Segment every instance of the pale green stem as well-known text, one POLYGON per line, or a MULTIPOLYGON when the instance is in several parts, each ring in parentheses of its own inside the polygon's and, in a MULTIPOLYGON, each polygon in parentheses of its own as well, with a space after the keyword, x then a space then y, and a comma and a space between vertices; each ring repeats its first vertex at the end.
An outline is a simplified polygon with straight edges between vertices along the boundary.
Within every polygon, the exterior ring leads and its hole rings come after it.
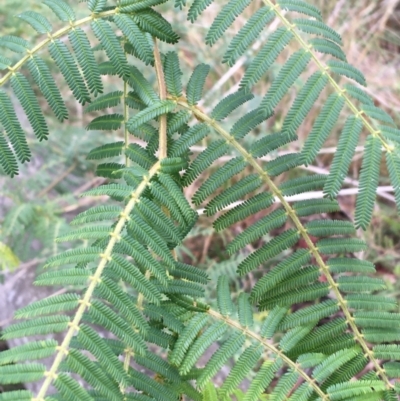
MULTIPOLYGON (((157 75, 158 88, 160 100, 165 100, 167 97, 167 92, 165 82, 164 73, 159 50, 156 39, 154 37, 154 54, 156 77, 157 75)), ((167 117, 165 114, 159 117, 159 154, 158 158, 161 160, 167 157, 167 117)))

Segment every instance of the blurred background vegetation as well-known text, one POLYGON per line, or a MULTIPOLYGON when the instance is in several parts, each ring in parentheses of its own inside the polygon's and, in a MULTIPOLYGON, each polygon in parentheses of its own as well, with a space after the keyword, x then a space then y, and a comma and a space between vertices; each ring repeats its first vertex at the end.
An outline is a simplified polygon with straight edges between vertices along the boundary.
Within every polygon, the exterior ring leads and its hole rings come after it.
MULTIPOLYGON (((4 285, 0 292, 7 290, 7 279, 15 269, 22 279, 27 276, 24 272, 40 269, 45 259, 61 250, 54 238, 69 230, 68 223, 75 215, 100 202, 105 202, 103 198, 80 198, 81 193, 106 181, 106 178, 96 176, 96 164, 85 158, 90 149, 110 141, 115 132, 87 132, 85 127, 94 115, 85 113, 81 105, 67 102, 70 116, 63 126, 50 119, 50 140, 46 143, 39 143, 31 134, 32 161, 21 168, 20 175, 11 180, 0 173, 0 268, 3 272, 4 285)), ((368 84, 367 91, 378 105, 385 109, 400 126, 400 0, 340 0, 336 1, 306 0, 321 8, 326 23, 342 35, 348 61, 358 67, 365 74, 368 84)), ((204 45, 205 27, 209 26, 218 8, 226 2, 221 0, 209 7, 201 19, 191 26, 185 21, 185 14, 171 10, 165 5, 161 8, 181 37, 179 53, 186 81, 196 64, 203 62, 211 65, 212 69, 207 81, 207 90, 201 107, 210 110, 217 100, 235 90, 243 74, 245 66, 268 36, 268 26, 262 40, 253 44, 253 53, 246 54, 230 69, 217 58, 227 46, 228 36, 211 50, 204 45)), ((372 226, 365 232, 360 232, 370 246, 362 257, 376 263, 379 276, 386 280, 394 295, 400 296, 400 221, 395 210, 394 195, 388 185, 386 168, 382 165, 379 193, 372 226)), ((214 232, 208 219, 204 215, 180 249, 180 258, 207 271, 211 279, 207 294, 213 299, 216 279, 220 274, 227 274, 231 279, 232 290, 251 288, 254 276, 250 275, 243 280, 235 275, 236 265, 245 255, 227 256, 223 249, 227 238, 237 236, 244 228, 263 216, 255 214, 246 222, 220 234, 214 232)), ((55 28, 58 24, 46 7, 36 0, 0 0, 0 25, 1 35, 11 34, 23 37, 33 43, 41 39, 29 26, 13 16, 28 9, 46 11, 55 28)), ((339 200, 344 213, 333 217, 337 219, 352 219, 360 162, 356 155, 348 173, 346 191, 342 191, 339 200)), ((334 153, 338 131, 327 140, 316 164, 299 168, 296 174, 327 173, 334 153)), ((251 141, 261 134, 279 132, 283 118, 295 96, 294 91, 282 101, 278 112, 245 140, 251 141)), ((245 107, 253 108, 268 87, 278 68, 271 71, 257 88, 257 97, 245 107)), ((314 119, 311 114, 298 133, 300 139, 286 151, 296 151, 307 136, 314 119)), ((112 77, 104 77, 105 91, 121 90, 121 82, 112 77)), ((78 17, 88 15, 84 5, 77 0, 68 0, 76 8, 78 17)), ((227 35, 238 31, 246 21, 239 17, 227 35)), ((199 185, 199 181, 187 189, 187 195, 192 197, 199 185)), ((248 9, 249 15, 260 6, 261 1, 255 0, 248 9)), ((60 87, 65 100, 69 98, 67 85, 60 87)), ((25 127, 29 126, 20 108, 19 118, 25 127)), ((245 251, 249 253, 260 245, 255 243, 245 251)), ((8 54, 0 48, 1 52, 17 61, 17 55, 8 54)), ((286 49, 278 63, 284 59, 290 50, 286 49)), ((103 52, 98 52, 98 60, 104 60, 103 52)), ((44 110, 49 114, 43 99, 40 99, 44 110)), ((199 152, 202 147, 197 145, 192 152, 199 152)), ((8 318, 0 322, 0 327, 8 323, 8 318)), ((170 46, 162 44, 162 50, 167 51, 170 46)), ((146 75, 154 80, 151 70, 146 75)), ((309 74, 315 72, 311 63, 309 74)), ((7 316, 11 317, 13 311, 11 307, 7 316)), ((262 274, 261 268, 253 274, 262 274)), ((318 105, 313 112, 317 115, 318 105)), ((219 168, 217 163, 212 168, 219 168)))

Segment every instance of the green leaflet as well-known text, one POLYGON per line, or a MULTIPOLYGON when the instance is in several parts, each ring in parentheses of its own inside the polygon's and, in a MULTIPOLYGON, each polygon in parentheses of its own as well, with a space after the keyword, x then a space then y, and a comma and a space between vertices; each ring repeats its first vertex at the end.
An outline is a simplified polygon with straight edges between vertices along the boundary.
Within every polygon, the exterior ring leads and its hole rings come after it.
POLYGON ((359 184, 359 192, 356 203, 355 224, 357 228, 361 228, 365 230, 369 224, 372 216, 377 187, 379 182, 379 171, 381 156, 381 143, 378 137, 368 136, 365 148, 365 152, 361 169, 359 184))
POLYGON ((17 17, 22 19, 32 26, 38 33, 46 34, 51 32, 52 31, 52 27, 48 20, 42 15, 34 11, 27 11, 17 15, 19 16, 17 17))
MULTIPOLYGON (((0 91, 0 121, 4 128, 7 134, 19 161, 23 163, 30 160, 30 153, 24 133, 18 120, 13 107, 11 101, 5 92, 0 91)), ((8 146, 6 148, 3 140, 3 144, 2 148, 6 151, 10 159, 10 152, 7 152, 8 146)), ((11 171, 15 171, 15 168, 11 170, 11 171)))
POLYGON ((249 301, 249 295, 246 293, 242 293, 239 295, 238 302, 238 311, 239 323, 240 323, 242 327, 251 328, 253 325, 253 314, 252 307, 249 301))
POLYGON ((2 339, 7 340, 15 338, 19 338, 23 336, 28 336, 53 333, 62 332, 67 328, 70 320, 69 317, 60 315, 61 316, 56 315, 54 316, 49 316, 33 319, 35 320, 26 321, 9 326, 2 331, 2 339))
POLYGON ((62 98, 59 90, 51 74, 50 70, 46 64, 41 58, 37 56, 33 56, 27 63, 29 70, 35 82, 46 99, 49 105, 58 119, 59 119, 61 123, 64 119, 68 118, 68 111, 62 98))
POLYGON ((218 308, 220 312, 223 316, 228 316, 234 313, 234 308, 231 297, 228 278, 225 274, 218 277, 217 290, 217 296, 218 308))
POLYGON ((228 146, 224 140, 218 140, 213 142, 201 153, 197 157, 189 166, 182 178, 184 186, 188 186, 209 166, 216 160, 220 157, 224 155, 228 150, 228 146))
POLYGON ((326 102, 315 122, 311 132, 308 136, 301 153, 304 164, 308 165, 312 163, 337 121, 344 104, 344 98, 333 93, 326 102))
POLYGON ((293 22, 298 29, 307 33, 319 35, 334 42, 340 46, 342 46, 342 41, 340 35, 338 34, 332 29, 320 21, 313 20, 307 19, 295 19, 293 22))
POLYGON ((271 116, 266 114, 265 114, 264 110, 260 109, 255 109, 246 114, 237 121, 233 126, 229 134, 236 139, 241 139, 245 136, 258 125, 271 116))
POLYGON ((190 345, 197 335, 200 330, 204 327, 208 320, 208 316, 205 314, 198 314, 189 322, 182 333, 179 337, 171 354, 171 362, 176 365, 180 365, 185 357, 185 355, 190 345))
POLYGON ((106 4, 107 0, 87 0, 89 10, 95 13, 98 12, 102 11, 106 4))
POLYGON ((230 179, 231 177, 240 172, 244 169, 246 165, 245 161, 240 158, 234 158, 228 162, 221 168, 219 169, 206 180, 200 187, 196 192, 193 197, 193 201, 195 205, 199 205, 210 195, 217 189, 230 179))
POLYGON ((188 20, 193 23, 197 18, 213 1, 214 0, 194 0, 188 12, 188 20))
POLYGON ((273 133, 262 138, 252 144, 250 148, 250 152, 253 156, 257 158, 262 157, 275 150, 297 139, 296 135, 290 135, 282 133, 273 133))
POLYGON ((97 364, 79 351, 75 349, 71 349, 66 359, 67 364, 69 369, 84 378, 87 383, 88 383, 101 394, 107 397, 107 399, 114 401, 120 401, 120 395, 119 388, 114 384, 108 383, 107 376, 97 364))
POLYGON ((185 132, 170 148, 169 152, 171 157, 177 156, 181 156, 185 154, 189 150, 190 146, 191 146, 200 141, 209 134, 210 128, 205 124, 196 124, 185 132))
POLYGON ((10 60, 7 58, 3 56, 0 56, 0 69, 7 69, 7 67, 11 65, 11 60, 10 60))
POLYGON ((245 349, 232 369, 220 389, 221 397, 227 396, 231 394, 237 387, 240 382, 246 377, 248 373, 254 366, 260 358, 262 353, 262 348, 258 344, 254 344, 245 349))
MULTIPOLYGON (((283 182, 279 187, 283 195, 288 196, 299 194, 310 191, 314 191, 320 189, 322 189, 326 181, 327 177, 325 174, 315 174, 313 175, 296 178, 283 182)), ((316 213, 314 212, 309 214, 316 213)))
POLYGON ((229 358, 235 354, 243 345, 245 341, 245 336, 241 333, 237 333, 237 334, 228 339, 221 347, 218 351, 214 353, 210 360, 208 361, 207 365, 197 380, 197 383, 200 388, 203 388, 206 383, 225 365, 229 358))
POLYGON ((130 284, 140 293, 141 293, 152 302, 159 303, 161 296, 158 290, 153 283, 144 277, 144 276, 136 267, 119 255, 114 254, 112 260, 109 264, 111 270, 125 281, 130 284))
POLYGON ((279 0, 278 3, 281 8, 284 9, 291 11, 295 11, 299 13, 302 13, 311 17, 313 17, 318 20, 322 20, 321 12, 318 8, 311 4, 309 4, 302 0, 279 0))
POLYGON ((170 23, 165 19, 159 13, 154 10, 150 8, 146 8, 146 9, 135 12, 132 16, 133 19, 143 31, 148 33, 156 37, 162 41, 173 44, 179 40, 179 36, 174 32, 170 23))
POLYGON ((218 231, 220 231, 228 227, 233 224, 242 220, 249 216, 269 207, 273 204, 274 198, 270 193, 266 192, 261 193, 256 195, 235 207, 219 217, 213 224, 214 228, 218 231))
POLYGON ((218 211, 221 210, 230 204, 235 202, 241 199, 246 195, 251 192, 257 189, 261 186, 262 182, 261 178, 257 174, 253 174, 246 177, 234 184, 229 188, 225 190, 210 201, 206 206, 205 211, 208 216, 212 216, 214 214, 218 211))
POLYGON ((284 250, 289 248, 295 244, 299 240, 299 235, 295 229, 289 229, 276 237, 248 256, 244 261, 239 264, 238 269, 238 273, 242 276, 246 274, 252 270, 256 268, 261 264, 276 256, 284 250))
POLYGON ((169 93, 174 96, 179 97, 182 95, 182 86, 181 77, 182 73, 180 69, 179 63, 179 59, 177 53, 171 51, 166 54, 165 59, 164 72, 165 70, 165 80, 168 92, 169 93))
POLYGON ((389 175, 393 186, 394 187, 396 203, 398 210, 400 210, 400 158, 397 152, 386 152, 386 159, 387 167, 389 171, 389 175))
POLYGON ((43 0, 43 4, 47 5, 57 16, 61 21, 69 22, 70 21, 75 21, 76 18, 73 10, 67 3, 62 0, 43 0))
POLYGON ((231 41, 227 50, 223 57, 222 62, 226 63, 230 66, 233 66, 235 62, 248 48, 253 41, 257 39, 267 23, 271 21, 274 17, 274 14, 269 7, 263 6, 254 14, 253 14, 246 24, 231 41))
POLYGON ((94 149, 92 149, 86 157, 86 159, 91 160, 105 159, 109 157, 119 156, 122 152, 122 150, 124 146, 124 142, 112 142, 114 143, 109 143, 105 145, 102 145, 94 149))
POLYGON ((125 342, 127 346, 131 347, 134 352, 143 355, 146 353, 146 344, 142 338, 124 319, 103 303, 97 300, 92 300, 89 308, 88 309, 89 313, 93 320, 125 342))
POLYGON ((251 94, 247 93, 244 91, 239 91, 230 95, 229 95, 220 101, 211 112, 211 118, 212 118, 218 121, 222 120, 225 118, 241 105, 255 97, 251 94))
POLYGON ((85 84, 81 76, 78 68, 69 50, 66 45, 62 42, 57 39, 50 43, 49 47, 49 51, 51 56, 59 68, 72 92, 75 98, 83 105, 87 102, 90 102, 90 97, 85 84))
POLYGON ((353 156, 357 145, 359 135, 362 129, 362 123, 360 119, 352 116, 347 119, 338 143, 338 150, 335 154, 330 171, 330 172, 324 187, 324 194, 331 198, 335 198, 339 192, 350 165, 353 156))
POLYGON ((311 57, 310 53, 300 50, 291 56, 285 64, 284 64, 269 90, 262 100, 260 107, 265 109, 267 114, 272 113, 276 106, 294 83, 310 61, 311 57))
MULTIPOLYGON (((145 35, 139 27, 131 17, 127 15, 121 14, 117 14, 114 18, 114 23, 118 26, 129 41, 138 57, 140 59, 146 63, 144 64, 152 64, 154 61, 153 51, 145 35)), ((121 10, 125 8, 122 6, 121 10)), ((136 1, 135 4, 139 4, 136 1)))
POLYGON ((343 61, 331 60, 327 62, 327 64, 333 72, 347 77, 348 78, 352 79, 361 85, 366 86, 366 83, 365 78, 361 72, 357 69, 351 65, 343 61))
POLYGON ((68 311, 74 309, 78 306, 80 297, 76 294, 68 293, 66 294, 56 295, 45 299, 36 301, 30 304, 25 307, 20 309, 16 312, 15 317, 18 319, 57 313, 55 312, 68 311))
POLYGON ((93 356, 98 360, 102 368, 107 373, 116 381, 128 385, 129 379, 117 357, 102 337, 93 329, 85 324, 81 324, 78 333, 77 338, 80 344, 90 351, 93 356))
POLYGON ((121 103, 123 92, 121 91, 116 91, 105 94, 99 97, 89 105, 85 108, 85 113, 101 110, 119 105, 121 103))
POLYGON ((3 401, 29 401, 32 399, 33 395, 30 391, 24 390, 17 390, 15 391, 7 391, 6 393, 0 394, 0 400, 3 401))
POLYGON ((16 158, 14 154, 8 144, 3 134, 0 134, 0 163, 6 174, 7 174, 12 178, 13 176, 18 174, 18 166, 16 158))
POLYGON ((88 38, 85 32, 81 28, 77 28, 70 31, 69 35, 69 39, 77 57, 79 63, 81 67, 90 92, 96 95, 103 92, 103 85, 100 76, 100 70, 94 56, 92 48, 88 38))
POLYGON ((134 116, 130 118, 127 124, 130 133, 140 126, 160 116, 161 115, 165 114, 174 110, 176 106, 175 102, 166 100, 168 101, 161 101, 150 106, 140 111, 134 116))
POLYGON ((225 322, 219 322, 217 321, 207 328, 202 335, 196 339, 189 349, 179 368, 180 374, 185 374, 189 372, 199 358, 210 345, 224 334, 227 329, 227 326, 225 322))
POLYGON ((37 381, 43 377, 46 369, 45 365, 37 363, 28 363, 30 364, 0 366, 0 384, 12 384, 37 381))
POLYGON ((282 282, 293 273, 300 269, 304 265, 310 261, 311 257, 306 250, 298 250, 290 256, 285 260, 276 265, 274 269, 270 272, 262 277, 253 288, 250 294, 251 300, 254 302, 260 299, 264 293, 266 293, 277 285, 282 282))
POLYGON ((150 7, 166 2, 166 0, 138 0, 140 1, 134 0, 122 0, 120 10, 122 12, 130 12, 142 10, 147 8, 150 7))
POLYGON ((306 228, 309 234, 318 237, 327 237, 335 235, 350 235, 355 234, 355 228, 351 222, 342 220, 313 220, 305 225, 306 228))
POLYGON ((204 85, 205 81, 211 67, 205 64, 201 64, 196 67, 191 76, 187 85, 187 98, 189 105, 193 106, 197 104, 201 98, 204 85))
POLYGON ((267 361, 263 363, 260 369, 250 385, 250 386, 245 396, 244 401, 257 401, 266 388, 268 387, 274 377, 275 374, 281 365, 279 358, 278 361, 274 363, 270 361, 267 361))
POLYGON ((24 39, 11 35, 7 35, 0 37, 0 47, 4 47, 16 53, 25 53, 27 49, 31 49, 30 48, 29 42, 24 39))
POLYGON ((282 132, 291 135, 295 135, 298 129, 315 103, 321 92, 327 84, 328 80, 327 76, 320 72, 316 72, 308 79, 306 83, 301 89, 289 111, 284 121, 282 128, 282 132))
POLYGON ((285 211, 281 209, 277 209, 268 215, 262 218, 251 226, 250 226, 241 233, 228 245, 227 250, 228 254, 232 254, 243 248, 247 245, 261 238, 266 234, 272 230, 280 227, 286 222, 287 218, 285 211))
POLYGON ((57 343, 55 340, 44 340, 40 341, 32 342, 15 347, 11 350, 8 350, 1 353, 0 358, 0 365, 5 365, 22 361, 30 360, 35 359, 40 359, 48 357, 54 354, 56 349, 57 343))
POLYGON ((270 37, 268 41, 252 61, 250 65, 247 69, 240 83, 240 87, 249 90, 259 81, 264 73, 267 72, 281 52, 292 38, 292 33, 285 28, 281 27, 276 30, 270 37))
POLYGON ((209 30, 205 39, 205 43, 211 46, 221 37, 228 28, 250 3, 250 0, 230 0, 222 9, 213 22, 209 30))
POLYGON ((116 70, 119 77, 129 76, 129 67, 124 53, 111 27, 108 23, 101 19, 97 19, 90 24, 95 35, 101 43, 104 48, 107 55, 110 61, 116 70))
POLYGON ((331 41, 321 38, 314 38, 309 41, 309 42, 315 50, 321 53, 332 55, 342 61, 346 61, 346 56, 340 47, 335 43, 331 41))

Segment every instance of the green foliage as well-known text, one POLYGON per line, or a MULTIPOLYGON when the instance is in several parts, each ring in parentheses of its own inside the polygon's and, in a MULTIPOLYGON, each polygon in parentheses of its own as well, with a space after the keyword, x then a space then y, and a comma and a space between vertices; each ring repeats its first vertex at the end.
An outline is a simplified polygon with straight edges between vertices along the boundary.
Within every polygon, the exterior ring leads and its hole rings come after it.
MULTIPOLYGON (((301 0, 266 1, 250 9, 248 0, 227 2, 217 13, 202 41, 212 47, 232 29, 236 19, 252 14, 224 45, 221 60, 216 50, 212 67, 202 62, 192 69, 171 23, 153 7, 168 8, 169 0, 121 0, 116 6, 102 0, 86 0, 87 16, 78 20, 75 7, 61 0, 47 0, 43 2, 64 26, 53 32, 52 22, 38 11, 26 11, 18 16, 45 37, 37 46, 10 34, 0 38, 0 47, 23 57, 13 65, 15 55, 0 55, 0 68, 6 71, 0 81, 0 165, 8 176, 18 175, 18 162, 29 162, 31 137, 23 132, 17 101, 39 141, 50 139, 46 111, 40 102, 41 93, 60 122, 69 117, 58 79, 63 76, 74 100, 87 105, 85 116, 95 113, 88 124, 86 136, 107 138, 76 154, 76 160, 101 160, 95 173, 107 182, 82 194, 87 197, 102 196, 112 198, 79 213, 71 222, 75 230, 59 230, 61 222, 48 221, 45 227, 54 244, 66 243, 62 251, 54 251, 35 281, 35 285, 63 287, 59 294, 35 301, 16 312, 15 319, 25 319, 2 329, 3 340, 44 335, 0 353, 0 384, 41 381, 38 395, 19 390, 0 395, 0 400, 175 401, 180 398, 201 401, 231 400, 318 401, 396 400, 400 387, 392 380, 400 377, 399 314, 395 300, 383 294, 386 282, 374 276, 374 264, 354 255, 367 250, 366 242, 357 237, 357 228, 366 229, 372 220, 383 152, 400 210, 400 181, 399 132, 392 117, 378 107, 358 85, 366 86, 363 74, 347 62, 340 35, 323 23, 319 9, 301 0), (204 205, 202 223, 212 220, 216 233, 235 225, 234 229, 206 246, 218 252, 219 262, 204 272, 185 245, 199 219, 199 205, 204 205), (341 210, 338 200, 360 138, 366 133, 354 222, 329 215, 341 210), (247 60, 241 82, 226 82, 229 90, 209 104, 202 97, 219 71, 219 61, 231 67, 242 57, 247 60), (319 158, 322 147, 332 131, 340 133, 329 174, 313 174, 309 167, 319 158), (62 75, 55 75, 48 62, 36 53, 46 47, 62 75), (229 373, 217 389, 212 380, 227 366, 229 373), (230 278, 248 276, 237 292, 230 278), (265 25, 280 20, 281 25, 266 35, 265 25), (299 141, 297 136, 304 123, 312 129, 299 141), (257 40, 260 46, 254 57, 249 59, 249 50, 257 40), (266 94, 259 83, 267 74, 270 82, 266 94), (49 336, 66 331, 60 345, 49 336), (322 190, 325 198, 315 200, 309 193, 322 190), (35 361, 54 357, 50 367, 35 361), (283 115, 279 105, 293 99, 283 115), (298 167, 310 169, 310 174, 299 173, 298 167), (183 86, 182 75, 191 77, 183 86), (356 81, 342 85, 339 79, 356 81), (297 151, 285 151, 288 144, 297 151)), ((42 211, 34 204, 15 205, 4 221, 0 239, 21 236, 42 211)), ((213 0, 193 0, 188 10, 188 21, 198 20, 213 0)), ((175 0, 176 14, 185 13, 186 0, 175 0)))

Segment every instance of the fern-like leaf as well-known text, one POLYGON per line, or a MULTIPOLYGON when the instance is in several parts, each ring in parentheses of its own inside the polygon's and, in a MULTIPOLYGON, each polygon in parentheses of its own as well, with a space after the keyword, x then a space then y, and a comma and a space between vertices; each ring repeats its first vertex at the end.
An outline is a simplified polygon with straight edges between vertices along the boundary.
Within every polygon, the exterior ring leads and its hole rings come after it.
POLYGON ((48 128, 43 115, 41 109, 34 93, 28 81, 22 74, 17 72, 11 78, 11 85, 13 89, 16 96, 20 102, 26 114, 35 134, 40 141, 45 139, 49 136, 48 128))
POLYGON ((97 117, 90 122, 85 129, 90 130, 116 130, 120 128, 124 118, 122 115, 114 113, 115 114, 110 114, 97 117))
POLYGON ((68 22, 72 22, 76 20, 75 14, 73 10, 67 3, 62 0, 44 0, 43 3, 49 7, 57 16, 61 21, 68 22))
POLYGON ((52 27, 48 20, 42 15, 34 11, 27 11, 18 15, 18 17, 22 19, 32 26, 38 33, 46 34, 51 33, 52 29, 52 27))
POLYGON ((30 160, 30 153, 24 133, 19 122, 15 113, 14 108, 9 98, 5 92, 0 91, 0 121, 4 128, 9 138, 14 151, 16 154, 20 162, 25 162, 30 160))
POLYGON ((296 134, 297 130, 313 106, 322 91, 328 82, 327 76, 319 72, 312 75, 307 81, 298 94, 285 119, 282 128, 282 132, 292 135, 296 134))
POLYGON ((100 76, 100 71, 97 63, 94 57, 93 51, 90 44, 89 40, 86 34, 81 28, 76 28, 71 30, 69 34, 69 39, 75 52, 78 61, 83 71, 83 74, 88 85, 90 92, 96 95, 103 92, 103 85, 100 76))
POLYGON ((342 61, 346 62, 346 56, 340 47, 335 43, 331 41, 321 38, 314 38, 309 41, 309 42, 315 50, 321 53, 330 55, 335 57, 342 61))
POLYGON ((356 203, 355 222, 357 228, 366 229, 371 219, 373 211, 374 203, 376 196, 376 191, 379 181, 379 169, 381 158, 381 143, 378 137, 368 136, 365 148, 365 152, 360 175, 359 188, 359 192, 356 203))
POLYGON ((241 14, 246 7, 250 4, 250 0, 230 0, 222 9, 217 16, 213 22, 209 30, 205 39, 206 44, 211 46, 216 43, 219 38, 221 38, 224 33, 235 20, 237 16, 241 14))
POLYGON ((139 58, 147 64, 151 64, 154 62, 154 58, 152 49, 145 35, 139 27, 132 18, 127 15, 121 14, 117 14, 114 18, 115 24, 119 27, 134 49, 139 58))
POLYGON ((59 68, 72 92, 74 96, 78 101, 84 105, 86 102, 90 102, 90 97, 85 84, 81 76, 78 68, 70 52, 67 47, 64 43, 57 39, 50 43, 49 47, 49 51, 52 57, 59 68))
POLYGON ((361 72, 357 69, 351 65, 346 62, 334 60, 330 60, 327 64, 333 72, 347 77, 352 79, 361 85, 366 86, 366 82, 365 78, 361 72))
POLYGON ((325 38, 334 42, 340 46, 342 46, 342 40, 339 34, 322 22, 314 20, 306 19, 295 19, 293 22, 298 29, 302 31, 307 33, 319 35, 325 38))
POLYGON ((360 119, 352 116, 348 118, 346 122, 340 137, 337 149, 338 149, 333 159, 332 165, 330 169, 330 172, 324 187, 324 194, 331 198, 335 198, 341 189, 341 186, 349 168, 354 153, 358 142, 358 139, 362 129, 362 123, 360 119))
POLYGON ((137 128, 142 125, 162 115, 172 111, 175 109, 176 105, 175 101, 166 100, 160 101, 152 105, 141 111, 134 116, 130 118, 127 124, 129 131, 132 132, 137 128))
POLYGON ((291 56, 287 62, 283 66, 273 83, 270 89, 262 100, 260 107, 266 109, 267 113, 271 113, 279 102, 287 92, 289 88, 293 85, 296 80, 310 61, 311 57, 309 53, 302 50, 299 50, 291 56))
POLYGON ((41 58, 37 56, 32 56, 29 60, 27 64, 30 72, 35 82, 43 94, 49 105, 58 119, 59 119, 61 123, 64 119, 68 118, 68 111, 61 96, 60 92, 51 74, 50 70, 46 64, 41 58))
POLYGON ((255 97, 251 94, 249 94, 244 91, 239 91, 230 95, 229 95, 220 101, 211 112, 211 118, 212 118, 218 121, 222 120, 225 118, 241 105, 255 97))
POLYGON ((262 7, 254 14, 251 17, 246 24, 231 41, 227 50, 223 57, 222 62, 232 66, 240 56, 242 56, 247 49, 250 45, 260 34, 264 28, 266 24, 274 18, 274 14, 269 7, 262 7))
POLYGON ((321 20, 322 18, 321 12, 318 8, 311 4, 309 4, 302 0, 279 0, 278 3, 281 8, 289 11, 293 11, 304 14, 308 16, 312 17, 318 20, 321 20))
POLYGON ((170 23, 165 19, 159 13, 151 8, 135 12, 132 16, 134 20, 142 30, 156 37, 162 41, 173 44, 179 40, 179 36, 174 32, 170 23))
POLYGON ((333 93, 328 99, 323 107, 314 124, 312 131, 308 136, 302 150, 302 159, 304 164, 308 165, 312 163, 337 121, 344 104, 344 98, 333 93))
POLYGON ((92 21, 91 26, 93 31, 95 35, 104 47, 106 53, 117 72, 118 76, 122 77, 129 76, 129 67, 124 53, 119 43, 117 38, 110 25, 106 21, 99 19, 92 21))
POLYGON ((240 87, 244 89, 249 90, 260 80, 262 76, 272 65, 282 51, 290 41, 293 36, 291 32, 285 28, 281 27, 276 30, 269 38, 268 42, 263 47, 255 57, 247 69, 240 83, 240 87))
POLYGON ((190 106, 196 105, 201 98, 204 85, 205 81, 210 69, 210 66, 205 64, 201 64, 196 67, 191 76, 188 83, 187 88, 187 99, 190 106))
POLYGON ((253 270, 263 263, 276 256, 282 252, 283 250, 288 249, 292 246, 297 242, 299 238, 299 234, 293 229, 289 229, 273 239, 251 254, 242 262, 238 265, 238 273, 242 276, 253 270))
POLYGON ((18 167, 17 160, 5 138, 3 134, 0 134, 0 163, 6 174, 7 174, 11 177, 18 174, 18 167))

